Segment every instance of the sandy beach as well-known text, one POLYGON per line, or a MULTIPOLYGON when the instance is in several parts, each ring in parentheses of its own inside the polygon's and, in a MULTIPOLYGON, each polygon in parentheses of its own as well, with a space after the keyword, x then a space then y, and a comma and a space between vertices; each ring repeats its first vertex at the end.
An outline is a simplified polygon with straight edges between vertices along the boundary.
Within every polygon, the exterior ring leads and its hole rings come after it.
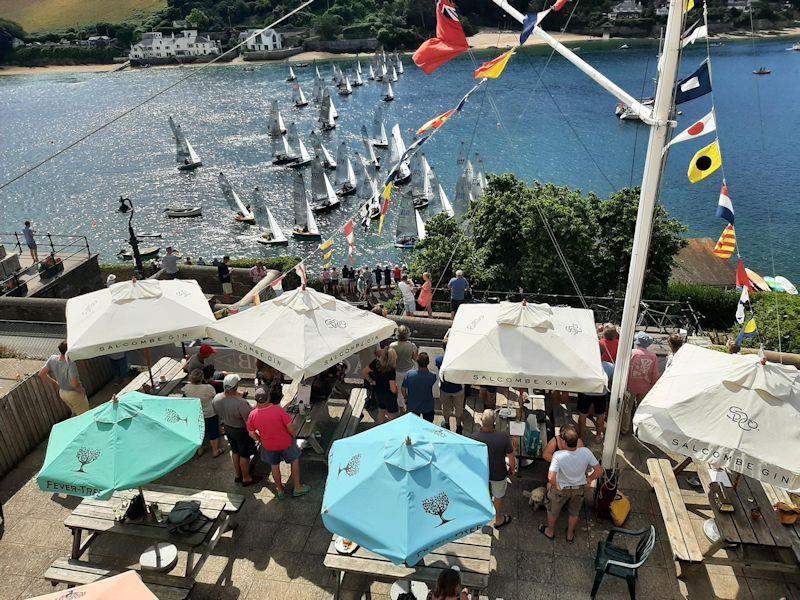
MULTIPOLYGON (((89 64, 85 65, 54 65, 38 67, 0 66, 0 76, 111 72, 120 65, 114 64, 89 64)), ((468 38, 470 47, 477 50, 496 49, 507 49, 517 44, 519 32, 506 30, 484 29, 477 34, 468 38)), ((314 52, 302 52, 291 57, 287 61, 295 63, 355 58, 357 54, 349 53, 314 52)), ((553 37, 565 44, 602 40, 598 37, 569 33, 560 33, 550 32, 553 37)), ((761 39, 767 39, 800 36, 800 26, 777 31, 759 32, 755 35, 761 39)), ((710 36, 710 40, 741 40, 750 39, 749 31, 734 32, 710 36)), ((239 56, 230 61, 215 63, 215 66, 240 66, 244 64, 252 65, 266 63, 279 63, 284 61, 245 61, 239 56)), ((525 45, 530 46, 542 45, 546 42, 532 35, 525 45)), ((183 67, 198 68, 208 63, 185 64, 183 67)), ((158 65, 151 68, 180 68, 176 65, 158 65)), ((612 38, 612 41, 620 43, 632 40, 627 38, 612 38)), ((646 38, 633 38, 633 40, 642 40, 646 38)))

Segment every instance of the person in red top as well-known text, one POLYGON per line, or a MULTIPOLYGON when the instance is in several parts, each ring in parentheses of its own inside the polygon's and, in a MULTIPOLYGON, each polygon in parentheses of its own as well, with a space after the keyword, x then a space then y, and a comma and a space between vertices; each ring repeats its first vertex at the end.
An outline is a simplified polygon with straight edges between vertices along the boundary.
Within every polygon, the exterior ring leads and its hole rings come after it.
POLYGON ((293 484, 292 496, 297 497, 309 494, 311 487, 300 483, 300 450, 295 442, 296 432, 291 418, 280 405, 282 396, 279 385, 275 394, 260 387, 255 393, 256 408, 249 415, 246 425, 249 436, 261 444, 260 455, 262 460, 269 465, 278 491, 277 497, 282 500, 285 492, 279 463, 285 462, 291 465, 291 476, 293 484))
POLYGON ((619 334, 615 326, 611 323, 606 323, 603 325, 601 338, 599 342, 601 354, 601 361, 605 362, 616 363, 619 341, 619 334))

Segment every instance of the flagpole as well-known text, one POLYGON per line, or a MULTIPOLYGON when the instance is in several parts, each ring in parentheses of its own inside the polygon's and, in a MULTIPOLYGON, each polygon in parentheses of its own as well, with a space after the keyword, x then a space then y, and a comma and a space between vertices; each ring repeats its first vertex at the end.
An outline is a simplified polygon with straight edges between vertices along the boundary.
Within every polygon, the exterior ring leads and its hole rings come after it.
MULTIPOLYGON (((654 111, 640 102, 565 46, 537 25, 532 32, 539 37, 565 58, 612 95, 625 104, 637 114, 642 121, 649 125, 654 123, 654 111)), ((493 0, 494 3, 504 10, 512 17, 522 24, 525 16, 505 0, 493 0)))

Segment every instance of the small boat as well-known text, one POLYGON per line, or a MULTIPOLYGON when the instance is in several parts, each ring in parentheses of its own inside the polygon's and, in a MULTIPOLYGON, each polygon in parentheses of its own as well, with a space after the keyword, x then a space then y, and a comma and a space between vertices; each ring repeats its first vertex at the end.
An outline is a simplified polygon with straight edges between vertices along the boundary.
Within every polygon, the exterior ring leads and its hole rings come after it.
POLYGON ((393 65, 391 72, 391 76, 390 81, 394 83, 396 83, 399 79, 398 74, 394 66, 393 65))
MULTIPOLYGON (((371 220, 379 217, 382 208, 379 194, 376 183, 365 166, 362 162, 362 178, 357 191, 357 196, 361 202, 361 206, 359 210, 359 214, 362 224, 365 228, 369 227, 371 220)), ((358 153, 356 157, 358 161, 358 153)))
POLYGON ((361 76, 361 72, 357 70, 354 80, 352 84, 353 87, 359 87, 364 85, 364 82, 361 76))
POLYGON ((396 53, 395 55, 396 59, 396 72, 400 74, 400 75, 404 74, 404 69, 402 61, 400 55, 396 53))
POLYGON ((358 75, 362 74, 362 67, 360 61, 360 59, 358 59, 356 65, 355 70, 358 75))
POLYGON ((362 124, 361 131, 362 142, 365 149, 365 158, 366 164, 370 165, 376 170, 380 169, 380 163, 379 159, 376 155, 373 145, 369 138, 367 131, 366 126, 362 124))
POLYGON ((623 50, 627 50, 631 47, 627 44, 620 45, 618 49, 623 50))
POLYGON ((310 64, 306 62, 302 62, 304 63, 295 63, 295 65, 294 66, 298 68, 306 68, 310 66, 310 64))
POLYGON ((413 155, 411 162, 411 179, 410 181, 411 195, 415 209, 421 209, 427 207, 432 198, 434 191, 430 184, 430 168, 424 153, 418 153, 413 155))
POLYGON ((768 285, 771 291, 778 292, 785 292, 785 290, 781 284, 773 277, 769 276, 763 276, 763 278, 768 285))
POLYGON ((417 242, 423 240, 426 235, 425 226, 420 214, 413 206, 413 201, 409 198, 401 198, 399 206, 399 212, 396 226, 394 247, 405 249, 411 249, 415 246, 417 242))
POLYGON ((168 218, 181 218, 198 217, 202 216, 202 207, 170 207, 163 210, 168 218))
POLYGON ((324 82, 319 78, 315 76, 314 82, 313 84, 312 99, 315 104, 319 104, 322 100, 324 95, 325 89, 324 82))
POLYGON ((352 164, 347 154, 347 147, 345 142, 341 142, 337 151, 336 162, 335 185, 337 189, 337 194, 341 196, 348 196, 356 193, 357 189, 357 182, 352 164))
POLYGON ((296 125, 293 121, 289 126, 288 131, 288 138, 287 140, 291 149, 297 148, 296 152, 294 152, 295 160, 291 162, 288 166, 294 169, 301 168, 309 165, 312 161, 311 157, 303 142, 299 137, 297 131, 296 125))
POLYGON ((787 51, 800 51, 800 42, 798 42, 787 48, 787 51))
POLYGON ((295 224, 292 233, 293 237, 304 239, 319 239, 321 236, 312 210, 308 202, 306 187, 302 173, 297 172, 295 176, 293 184, 293 202, 294 220, 295 224))
POLYGON ((292 86, 292 95, 294 106, 298 108, 303 107, 308 105, 308 101, 305 96, 299 84, 299 82, 295 81, 292 86))
POLYGON ((467 161, 465 168, 457 180, 455 194, 452 204, 453 214, 459 221, 463 220, 468 212, 473 200, 471 191, 472 183, 472 169, 471 162, 467 161))
POLYGON ((388 85, 388 89, 386 94, 382 97, 383 101, 388 102, 392 102, 395 98, 394 93, 390 81, 387 85, 388 85))
POLYGON ((339 95, 346 96, 351 95, 353 92, 351 84, 349 80, 349 76, 345 75, 343 83, 339 86, 338 93, 339 95))
MULTIPOLYGON (((141 259, 149 259, 157 257, 160 251, 160 247, 150 246, 145 246, 143 247, 139 247, 139 254, 141 259)), ((133 260, 134 258, 133 251, 130 249, 121 249, 116 256, 123 260, 133 260)))
POLYGON ((769 291, 772 289, 770 287, 763 277, 762 277, 757 273, 748 268, 745 268, 746 273, 748 278, 755 288, 759 291, 769 291))
POLYGON ((232 209, 236 212, 233 218, 238 222, 249 224, 255 224, 255 216, 250 207, 245 205, 241 200, 227 179, 224 173, 220 172, 218 176, 218 182, 224 196, 232 209))
POLYGON ((277 105, 277 100, 274 99, 270 101, 269 126, 268 134, 272 137, 277 137, 286 133, 286 126, 277 105))
POLYGON ((287 82, 293 82, 297 80, 297 78, 291 65, 289 65, 288 70, 289 68, 289 73, 286 79, 287 82))
POLYGON ((763 66, 758 69, 751 71, 754 73, 752 74, 761 75, 766 75, 771 74, 771 70, 763 66))
POLYGON ((372 65, 371 63, 369 67, 369 72, 368 79, 372 81, 374 81, 376 80, 376 76, 372 65))
POLYGON ((403 160, 400 164, 401 157, 406 153, 406 147, 401 134, 399 124, 395 124, 391 133, 390 155, 391 169, 397 168, 399 163, 399 173, 393 184, 400 186, 407 184, 411 179, 411 169, 407 160, 403 160))
POLYGON ((336 169, 337 163, 322 143, 318 136, 314 131, 310 135, 312 147, 316 159, 320 161, 323 167, 330 170, 336 169))
POLYGON ((256 223, 261 229, 260 235, 256 241, 261 244, 266 245, 288 245, 288 239, 285 235, 269 209, 265 199, 259 188, 255 187, 252 194, 252 204, 256 218, 256 223))
POLYGON ((786 278, 782 276, 775 276, 774 278, 777 283, 783 288, 785 292, 791 295, 798 295, 798 291, 794 284, 786 278))
POLYGON ((273 138, 273 154, 274 158, 272 164, 279 166, 293 163, 297 161, 299 157, 290 146, 286 136, 280 136, 280 138, 273 138))
POLYGON ((332 131, 336 126, 332 112, 332 104, 331 97, 326 90, 320 106, 320 113, 318 119, 322 131, 332 131))
POLYGON ((433 198, 428 207, 429 215, 432 211, 435 214, 444 213, 451 217, 454 217, 454 210, 433 168, 430 168, 430 185, 434 192, 433 198))
POLYGON ((380 148, 388 148, 389 144, 388 138, 383 120, 381 115, 380 104, 376 108, 373 119, 373 136, 371 142, 373 146, 380 148))
POLYGON ((339 206, 340 202, 330 181, 323 169, 321 164, 317 159, 312 163, 311 170, 311 198, 310 205, 313 212, 318 213, 327 212, 339 206))
MULTIPOLYGON (((615 106, 615 115, 619 117, 620 120, 639 120, 640 118, 638 114, 632 108, 621 102, 615 106)), ((654 104, 654 98, 645 98, 640 100, 640 103, 644 106, 652 107, 654 104)))
POLYGON ((193 170, 202 165, 202 161, 186 138, 180 126, 175 124, 171 116, 167 118, 176 143, 176 155, 177 169, 180 171, 186 171, 193 170))

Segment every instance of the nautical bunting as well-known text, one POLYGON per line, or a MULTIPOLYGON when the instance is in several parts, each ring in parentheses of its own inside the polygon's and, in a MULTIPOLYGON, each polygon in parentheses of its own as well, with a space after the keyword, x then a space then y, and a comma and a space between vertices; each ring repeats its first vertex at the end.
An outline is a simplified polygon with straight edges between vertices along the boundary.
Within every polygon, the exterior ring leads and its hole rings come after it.
POLYGON ((718 139, 707 146, 699 150, 692 159, 687 174, 689 179, 692 183, 696 183, 704 179, 721 167, 722 161, 718 139))
POLYGON ((691 32, 682 39, 681 46, 684 47, 690 44, 692 44, 699 39, 703 39, 707 38, 708 34, 708 29, 706 25, 702 25, 693 29, 691 32))
POLYGON ((296 265, 294 269, 297 274, 301 280, 301 287, 305 290, 307 283, 306 269, 305 271, 304 261, 302 261, 296 265))
POLYGON ((687 13, 693 9, 694 7, 694 0, 687 0, 685 3, 685 11, 683 12, 687 13))
POLYGON ((348 219, 344 226, 344 234, 348 244, 348 257, 351 264, 355 264, 355 260, 354 256, 355 252, 355 241, 354 224, 352 219, 348 219))
POLYGON ((740 258, 738 261, 736 275, 736 286, 738 290, 743 288, 749 290, 750 292, 754 291, 752 283, 750 279, 744 266, 743 262, 740 258))
POLYGON ((736 319, 739 324, 743 324, 745 319, 745 312, 751 310, 750 304, 749 291, 747 287, 743 287, 742 289, 740 298, 738 302, 736 314, 736 319))
POLYGON ((741 346, 745 339, 754 337, 758 334, 756 322, 755 317, 751 317, 747 322, 742 328, 738 336, 737 335, 736 343, 741 346))
POLYGON ((483 63, 479 68, 474 71, 474 78, 478 79, 482 78, 495 79, 499 78, 503 72, 508 62, 515 52, 517 48, 513 48, 492 60, 483 63))
POLYGON ((672 139, 669 144, 670 146, 690 139, 694 139, 716 131, 715 115, 713 110, 672 139))
POLYGON ((470 49, 458 16, 456 9, 450 0, 438 0, 436 4, 437 25, 436 30, 436 37, 427 40, 417 49, 412 58, 416 65, 429 75, 436 71, 439 67, 470 49))
POLYGON ((429 131, 439 129, 452 115, 456 113, 456 109, 452 109, 429 120, 417 130, 417 135, 421 135, 429 131))
POLYGON ((523 22, 523 29, 520 35, 520 45, 524 44, 536 28, 549 13, 552 9, 548 9, 537 13, 526 15, 523 22))
POLYGON ((725 181, 723 180, 722 188, 720 192, 716 214, 717 217, 724 219, 732 225, 734 224, 734 210, 731 199, 730 199, 725 181))
POLYGON ((557 12, 561 10, 568 1, 569 0, 557 0, 552 7, 552 10, 557 12))
POLYGON ((730 258, 736 249, 736 236, 734 227, 731 225, 726 226, 726 227, 714 248, 713 253, 719 258, 726 260, 730 258))
POLYGON ((678 82, 675 97, 675 103, 676 105, 698 98, 711 92, 712 90, 709 71, 708 61, 706 59, 696 71, 678 82))

